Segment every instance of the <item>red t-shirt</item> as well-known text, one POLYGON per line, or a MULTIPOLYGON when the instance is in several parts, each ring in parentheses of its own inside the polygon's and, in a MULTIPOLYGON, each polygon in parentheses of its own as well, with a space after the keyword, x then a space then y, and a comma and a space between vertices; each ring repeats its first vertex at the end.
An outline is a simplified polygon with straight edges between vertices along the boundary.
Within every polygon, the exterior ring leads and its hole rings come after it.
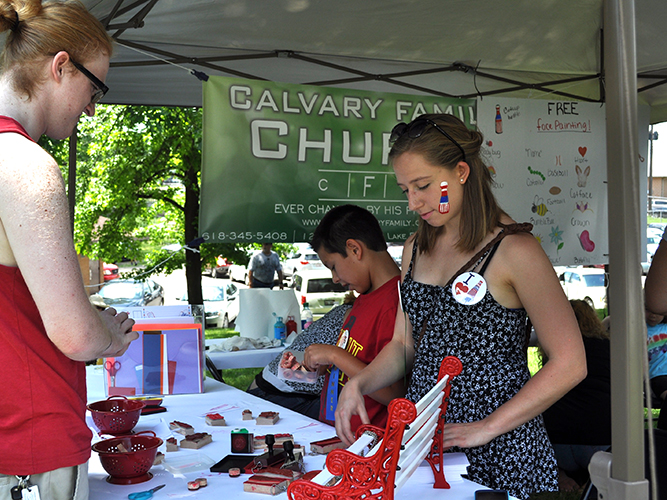
POLYGON ((12 132, 17 133, 24 136, 32 141, 33 140, 25 130, 20 123, 12 118, 5 116, 0 115, 0 133, 7 132, 12 132))
MULTIPOLYGON (((48 338, 39 312, 19 269, 0 265, 0 451, 0 474, 15 475, 31 475, 84 463, 89 459, 92 434, 85 421, 86 403, 85 364, 68 359, 48 338)), ((0 115, 0 132, 15 132, 30 138, 23 128, 12 119, 0 115)))
MULTIPOLYGON (((368 365, 392 338, 398 305, 398 283, 401 277, 397 276, 369 294, 360 295, 356 300, 342 328, 349 331, 349 339, 346 344, 346 350, 368 365)), ((372 424, 381 428, 385 428, 388 416, 386 407, 368 396, 364 396, 366 410, 372 424)), ((334 421, 327 419, 327 395, 331 371, 329 370, 326 375, 320 402, 320 421, 334 425, 334 421)), ((351 420, 351 427, 354 432, 362 424, 358 416, 353 416, 351 420)), ((341 372, 338 387, 338 394, 349 378, 341 372)))

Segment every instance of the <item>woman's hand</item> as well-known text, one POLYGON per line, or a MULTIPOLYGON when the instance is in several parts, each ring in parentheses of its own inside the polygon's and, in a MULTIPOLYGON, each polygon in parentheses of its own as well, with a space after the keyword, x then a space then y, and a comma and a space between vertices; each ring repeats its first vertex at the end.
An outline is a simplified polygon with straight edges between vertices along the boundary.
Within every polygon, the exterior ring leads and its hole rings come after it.
POLYGON ((357 415, 360 417, 362 424, 370 424, 370 420, 366 411, 364 398, 354 382, 354 379, 350 379, 344 387, 339 396, 337 407, 335 413, 335 427, 339 438, 348 446, 352 444, 355 440, 355 435, 351 428, 350 421, 353 415, 357 415))
POLYGON ((445 424, 443 428, 443 451, 455 446, 463 448, 470 448, 485 445, 497 436, 489 432, 487 424, 485 420, 468 423, 457 423, 445 424))
POLYGON ((131 342, 135 340, 139 337, 139 333, 131 330, 136 321, 128 317, 128 313, 122 312, 117 314, 115 309, 110 307, 99 313, 102 321, 111 334, 111 343, 107 349, 102 353, 102 357, 114 357, 121 356, 128 348, 131 342))

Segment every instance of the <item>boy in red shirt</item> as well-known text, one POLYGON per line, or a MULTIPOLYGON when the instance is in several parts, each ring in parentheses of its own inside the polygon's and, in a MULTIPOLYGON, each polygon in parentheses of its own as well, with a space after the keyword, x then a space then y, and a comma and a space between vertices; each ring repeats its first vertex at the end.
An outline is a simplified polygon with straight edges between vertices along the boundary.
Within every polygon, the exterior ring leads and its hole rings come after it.
MULTIPOLYGON (((332 271, 333 281, 347 286, 359 295, 352 308, 346 316, 336 345, 312 344, 305 351, 304 364, 311 369, 327 370, 320 406, 320 420, 333 425, 338 395, 349 378, 354 376, 372 361, 392 337, 398 304, 398 284, 400 280, 400 270, 388 252, 382 231, 377 220, 370 212, 356 205, 342 205, 331 210, 325 215, 315 231, 311 244, 325 266, 332 271)), ((400 382, 365 398, 367 412, 373 425, 385 427, 387 419, 387 405, 391 400, 404 394, 404 385, 400 382)), ((356 429, 361 423, 357 416, 352 418, 352 429, 356 429)))

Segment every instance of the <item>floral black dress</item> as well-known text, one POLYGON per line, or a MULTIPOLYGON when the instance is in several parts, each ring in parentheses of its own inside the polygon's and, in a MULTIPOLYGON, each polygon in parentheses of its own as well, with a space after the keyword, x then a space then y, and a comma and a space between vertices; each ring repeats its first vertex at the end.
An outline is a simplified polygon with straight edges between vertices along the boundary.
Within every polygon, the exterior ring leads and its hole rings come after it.
MULTIPOLYGON (((526 312, 522 309, 507 309, 496 302, 488 291, 479 303, 471 305, 458 303, 453 297, 451 282, 445 287, 420 283, 411 278, 417 247, 415 243, 411 260, 401 290, 401 301, 412 325, 416 352, 413 370, 406 398, 414 402, 422 398, 435 384, 441 362, 448 354, 458 357, 463 365, 463 372, 453 379, 446 419, 450 422, 462 423, 477 421, 486 417, 515 395, 530 378, 525 351, 526 341, 526 312)), ((480 447, 450 450, 465 452, 470 463, 468 470, 469 479, 493 489, 504 489, 517 498, 526 499, 533 492, 558 490, 557 468, 554 454, 541 415, 480 447)), ((530 225, 515 225, 504 227, 495 242, 485 248, 455 275, 452 281, 464 271, 474 271, 483 276, 484 272, 503 236, 513 232, 530 230, 530 225)))

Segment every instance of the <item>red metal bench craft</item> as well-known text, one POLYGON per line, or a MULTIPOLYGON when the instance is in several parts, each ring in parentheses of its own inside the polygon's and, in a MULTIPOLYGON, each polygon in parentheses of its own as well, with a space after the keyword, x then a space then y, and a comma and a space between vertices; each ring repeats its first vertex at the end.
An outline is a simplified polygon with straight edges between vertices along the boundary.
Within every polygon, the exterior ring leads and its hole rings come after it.
POLYGON ((369 425, 361 426, 356 433, 356 441, 346 450, 339 449, 331 451, 327 457, 325 469, 310 480, 301 479, 291 483, 286 491, 290 500, 330 500, 334 499, 393 500, 394 491, 403 485, 425 458, 430 463, 435 479, 434 488, 450 488, 444 476, 443 463, 442 435, 452 378, 461 373, 462 365, 458 358, 450 356, 443 359, 439 372, 437 384, 416 404, 401 398, 390 402, 388 421, 385 430, 369 425))

